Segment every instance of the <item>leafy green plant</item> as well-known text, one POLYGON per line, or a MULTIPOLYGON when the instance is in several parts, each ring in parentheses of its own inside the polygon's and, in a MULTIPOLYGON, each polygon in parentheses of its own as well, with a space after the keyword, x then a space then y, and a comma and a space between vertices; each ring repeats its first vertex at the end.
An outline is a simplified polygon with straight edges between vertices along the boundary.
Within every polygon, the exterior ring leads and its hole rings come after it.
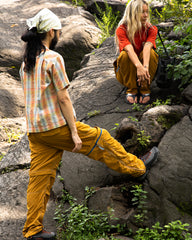
POLYGON ((64 191, 61 199, 56 209, 55 214, 55 218, 54 218, 57 222, 57 239, 60 240, 69 239, 67 240, 85 239, 89 240, 93 239, 97 239, 100 237, 106 237, 106 239, 110 239, 107 236, 113 228, 119 230, 122 228, 119 226, 114 226, 109 224, 109 218, 111 218, 111 214, 109 212, 105 213, 102 212, 89 210, 87 206, 87 201, 91 195, 95 192, 95 189, 86 187, 85 190, 85 198, 83 203, 78 204, 75 198, 72 197, 68 192, 64 191), (69 203, 69 208, 64 208, 65 203, 69 203))
POLYGON ((130 116, 128 118, 135 122, 138 122, 138 119, 134 117, 130 116))
POLYGON ((147 192, 142 189, 142 185, 135 185, 131 191, 133 193, 134 197, 132 198, 132 202, 133 206, 137 207, 137 214, 135 215, 134 216, 136 220, 137 223, 141 223, 145 220, 147 219, 147 215, 146 217, 147 211, 145 206, 146 204, 147 195, 146 197, 147 192))
POLYGON ((107 4, 107 2, 105 2, 105 11, 102 10, 97 3, 95 3, 98 13, 99 17, 98 18, 95 14, 95 20, 97 24, 101 31, 101 38, 99 43, 99 47, 106 39, 114 34, 114 30, 118 23, 119 18, 120 16, 120 12, 117 12, 115 15, 112 10, 112 7, 107 4))
POLYGON ((0 127, 5 133, 6 135, 6 141, 9 143, 14 143, 21 139, 21 138, 23 135, 20 130, 19 128, 16 132, 13 130, 13 129, 1 126, 0 127))
POLYGON ((191 16, 191 10, 192 4, 190 0, 163 0, 164 5, 160 12, 156 9, 152 14, 161 21, 166 22, 171 20, 177 23, 183 23, 187 21, 191 16))
POLYGON ((160 99, 155 99, 157 100, 153 102, 152 105, 155 106, 166 105, 170 105, 171 103, 171 99, 167 99, 164 101, 160 99))
POLYGON ((140 133, 137 134, 137 140, 139 144, 138 151, 141 152, 145 150, 149 146, 150 142, 151 136, 147 136, 145 135, 145 131, 143 130, 141 130, 140 133))
POLYGON ((133 103, 132 105, 132 109, 136 111, 142 111, 142 110, 139 104, 137 103, 133 103))
POLYGON ((186 51, 181 55, 176 58, 180 60, 180 63, 173 67, 172 65, 168 65, 168 70, 173 68, 173 76, 175 80, 180 80, 180 82, 179 86, 178 86, 180 90, 183 90, 183 87, 185 87, 191 83, 192 83, 192 60, 191 62, 192 56, 192 48, 190 51, 186 51))
POLYGON ((134 235, 134 240, 192 240, 191 233, 190 235, 189 231, 187 227, 190 225, 186 223, 183 224, 180 220, 176 220, 178 221, 173 221, 163 227, 160 227, 160 225, 158 221, 153 227, 152 225, 152 229, 146 228, 145 229, 141 228, 137 231, 135 237, 134 235))
MULTIPOLYGON (((187 21, 181 24, 175 26, 173 32, 179 36, 181 37, 177 40, 172 40, 168 41, 168 40, 164 41, 164 43, 168 52, 170 56, 174 56, 175 62, 172 64, 167 65, 167 68, 168 78, 178 82, 180 82, 178 87, 181 91, 185 87, 192 82, 191 78, 192 74, 191 66, 192 49, 191 51, 192 41, 192 18, 189 18, 187 21)), ((162 44, 161 44, 159 39, 157 39, 157 51, 162 57, 164 53, 164 52, 162 44)))

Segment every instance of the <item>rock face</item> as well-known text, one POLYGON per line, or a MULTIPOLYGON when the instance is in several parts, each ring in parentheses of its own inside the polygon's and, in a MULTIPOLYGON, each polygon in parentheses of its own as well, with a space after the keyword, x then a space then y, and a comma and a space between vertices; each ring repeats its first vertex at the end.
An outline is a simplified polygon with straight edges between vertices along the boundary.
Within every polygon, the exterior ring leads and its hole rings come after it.
POLYGON ((180 122, 175 125, 168 131, 166 133, 159 145, 160 154, 159 161, 153 168, 148 178, 148 182, 145 182, 145 189, 148 193, 148 199, 149 221, 150 224, 153 224, 158 221, 164 224, 174 220, 180 219, 183 222, 188 222, 192 227, 192 200, 191 198, 192 194, 192 190, 191 186, 192 182, 191 174, 192 160, 191 153, 192 155, 192 142, 191 138, 192 130, 191 113, 192 109, 190 107, 190 115, 183 118, 180 122))
POLYGON ((122 15, 125 9, 127 1, 125 0, 105 0, 107 1, 101 0, 95 0, 97 1, 91 0, 85 0, 86 5, 86 9, 90 12, 94 14, 99 14, 97 9, 96 4, 97 4, 104 12, 106 8, 105 6, 106 2, 109 6, 111 6, 112 9, 115 15, 118 11, 119 12, 121 16, 122 15))
POLYGON ((32 17, 43 8, 48 8, 54 12, 60 18, 63 28, 63 35, 58 47, 61 49, 64 56, 67 60, 67 67, 69 67, 69 77, 71 78, 73 74, 79 67, 80 62, 85 54, 89 52, 98 45, 100 36, 100 30, 96 27, 95 23, 90 21, 94 17, 80 7, 77 7, 54 0, 48 1, 43 0, 37 1, 19 1, 9 0, 1 3, 0 15, 1 17, 0 29, 1 33, 0 40, 0 59, 1 67, 8 68, 11 74, 18 78, 18 70, 20 66, 23 52, 23 43, 20 38, 26 29, 26 19, 32 17))
MULTIPOLYGON (((120 124, 116 133, 126 131, 127 124, 131 123, 138 133, 142 128, 152 137, 151 144, 158 145, 160 152, 159 161, 150 171, 144 184, 144 188, 148 193, 147 203, 148 219, 144 224, 149 227, 157 221, 164 224, 177 219, 192 224, 191 193, 191 172, 192 162, 191 158, 192 150, 191 136, 192 132, 192 95, 191 86, 184 90, 183 96, 187 101, 187 105, 173 106, 161 106, 152 108, 148 110, 142 105, 140 111, 135 110, 134 107, 125 103, 125 95, 122 87, 115 78, 113 67, 113 62, 117 56, 113 38, 108 38, 100 47, 85 55, 81 62, 80 69, 74 73, 69 91, 76 110, 78 119, 92 126, 97 126, 107 129, 112 135, 116 137, 115 124, 120 124), (168 128, 165 121, 157 121, 160 115, 168 120, 172 120, 168 128)), ((94 22, 90 22, 92 17, 88 12, 57 1, 16 1, 10 0, 3 4, 0 10, 1 18, 5 21, 5 25, 0 25, 3 34, 6 30, 8 35, 2 34, 0 38, 1 71, 0 76, 1 88, 0 107, 1 125, 4 125, 5 117, 14 118, 11 122, 20 123, 19 127, 24 125, 23 119, 24 109, 21 84, 18 80, 18 70, 21 47, 19 36, 24 27, 24 20, 35 13, 43 7, 48 7, 56 13, 61 19, 65 32, 57 49, 65 58, 66 66, 70 57, 64 53, 75 46, 84 48, 87 53, 96 45, 99 32, 94 22), (6 14, 11 5, 13 12, 8 22, 6 14), (71 36, 67 34, 72 25, 71 36), (24 10, 19 12, 22 3, 24 10), (88 44, 85 40, 90 37, 88 44), (72 43, 75 38, 77 43, 72 43), (71 45, 67 46, 69 41, 71 45), (82 29, 81 33, 78 28, 82 29)), ((60 197, 63 187, 80 201, 84 198, 84 190, 86 186, 98 188, 97 193, 90 198, 89 207, 103 210, 113 207, 116 215, 120 218, 120 222, 135 225, 133 218, 135 210, 130 204, 131 195, 125 196, 121 191, 121 184, 129 186, 139 183, 127 176, 119 174, 107 168, 103 163, 97 162, 79 154, 64 152, 61 166, 58 173, 63 179, 62 183, 57 178, 52 190, 51 197, 45 217, 45 227, 51 231, 56 229, 56 224, 53 218, 55 206, 55 199, 60 197), (101 204, 96 205, 99 199, 101 204)), ((30 163, 30 151, 26 133, 21 141, 10 147, 6 155, 0 162, 0 232, 1 240, 22 240, 22 230, 26 217, 26 192, 28 181, 28 174, 30 163)), ((124 134, 124 141, 133 142, 133 134, 124 134)), ((160 90, 154 87, 151 94, 154 99, 159 95, 160 90)), ((75 55, 79 62, 84 53, 83 49, 79 55, 75 55)), ((1 142, 4 136, 1 131, 1 142)), ((119 239, 128 239, 123 236, 119 239)))
POLYGON ((79 13, 77 15, 73 15, 65 18, 63 22, 62 35, 59 43, 56 49, 64 58, 66 63, 66 68, 68 75, 69 78, 72 79, 74 71, 80 68, 80 64, 85 54, 89 53, 92 50, 97 47, 100 37, 100 33, 101 31, 96 26, 93 21, 93 16, 89 14, 81 9, 79 9, 79 13))

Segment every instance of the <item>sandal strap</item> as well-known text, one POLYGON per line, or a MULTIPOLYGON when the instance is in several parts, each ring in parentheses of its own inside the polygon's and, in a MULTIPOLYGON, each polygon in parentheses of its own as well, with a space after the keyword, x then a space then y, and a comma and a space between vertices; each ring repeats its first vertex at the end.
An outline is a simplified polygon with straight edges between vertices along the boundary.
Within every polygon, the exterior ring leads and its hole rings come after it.
POLYGON ((131 97, 135 97, 137 94, 128 93, 127 92, 126 97, 131 96, 131 97))
POLYGON ((143 98, 151 95, 149 94, 151 93, 145 93, 147 94, 142 94, 142 96, 143 98))

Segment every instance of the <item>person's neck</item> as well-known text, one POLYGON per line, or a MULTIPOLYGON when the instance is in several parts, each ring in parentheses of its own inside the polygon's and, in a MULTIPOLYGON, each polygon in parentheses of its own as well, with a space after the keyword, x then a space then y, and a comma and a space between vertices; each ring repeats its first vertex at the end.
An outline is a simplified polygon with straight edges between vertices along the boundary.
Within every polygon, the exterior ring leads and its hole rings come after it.
POLYGON ((43 40, 42 43, 45 47, 49 49, 50 45, 49 41, 45 40, 43 40))

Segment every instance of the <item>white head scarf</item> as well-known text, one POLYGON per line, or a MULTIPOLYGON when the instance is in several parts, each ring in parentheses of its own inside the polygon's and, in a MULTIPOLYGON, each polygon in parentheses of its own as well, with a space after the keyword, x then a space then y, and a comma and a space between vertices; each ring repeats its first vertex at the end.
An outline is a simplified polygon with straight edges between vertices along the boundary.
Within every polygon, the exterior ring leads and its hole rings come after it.
POLYGON ((46 8, 45 8, 42 10, 32 18, 26 20, 27 25, 29 28, 29 30, 33 28, 34 27, 36 27, 38 33, 42 33, 47 32, 52 29, 57 30, 59 30, 63 27, 61 27, 61 23, 59 19, 53 12, 46 8))

